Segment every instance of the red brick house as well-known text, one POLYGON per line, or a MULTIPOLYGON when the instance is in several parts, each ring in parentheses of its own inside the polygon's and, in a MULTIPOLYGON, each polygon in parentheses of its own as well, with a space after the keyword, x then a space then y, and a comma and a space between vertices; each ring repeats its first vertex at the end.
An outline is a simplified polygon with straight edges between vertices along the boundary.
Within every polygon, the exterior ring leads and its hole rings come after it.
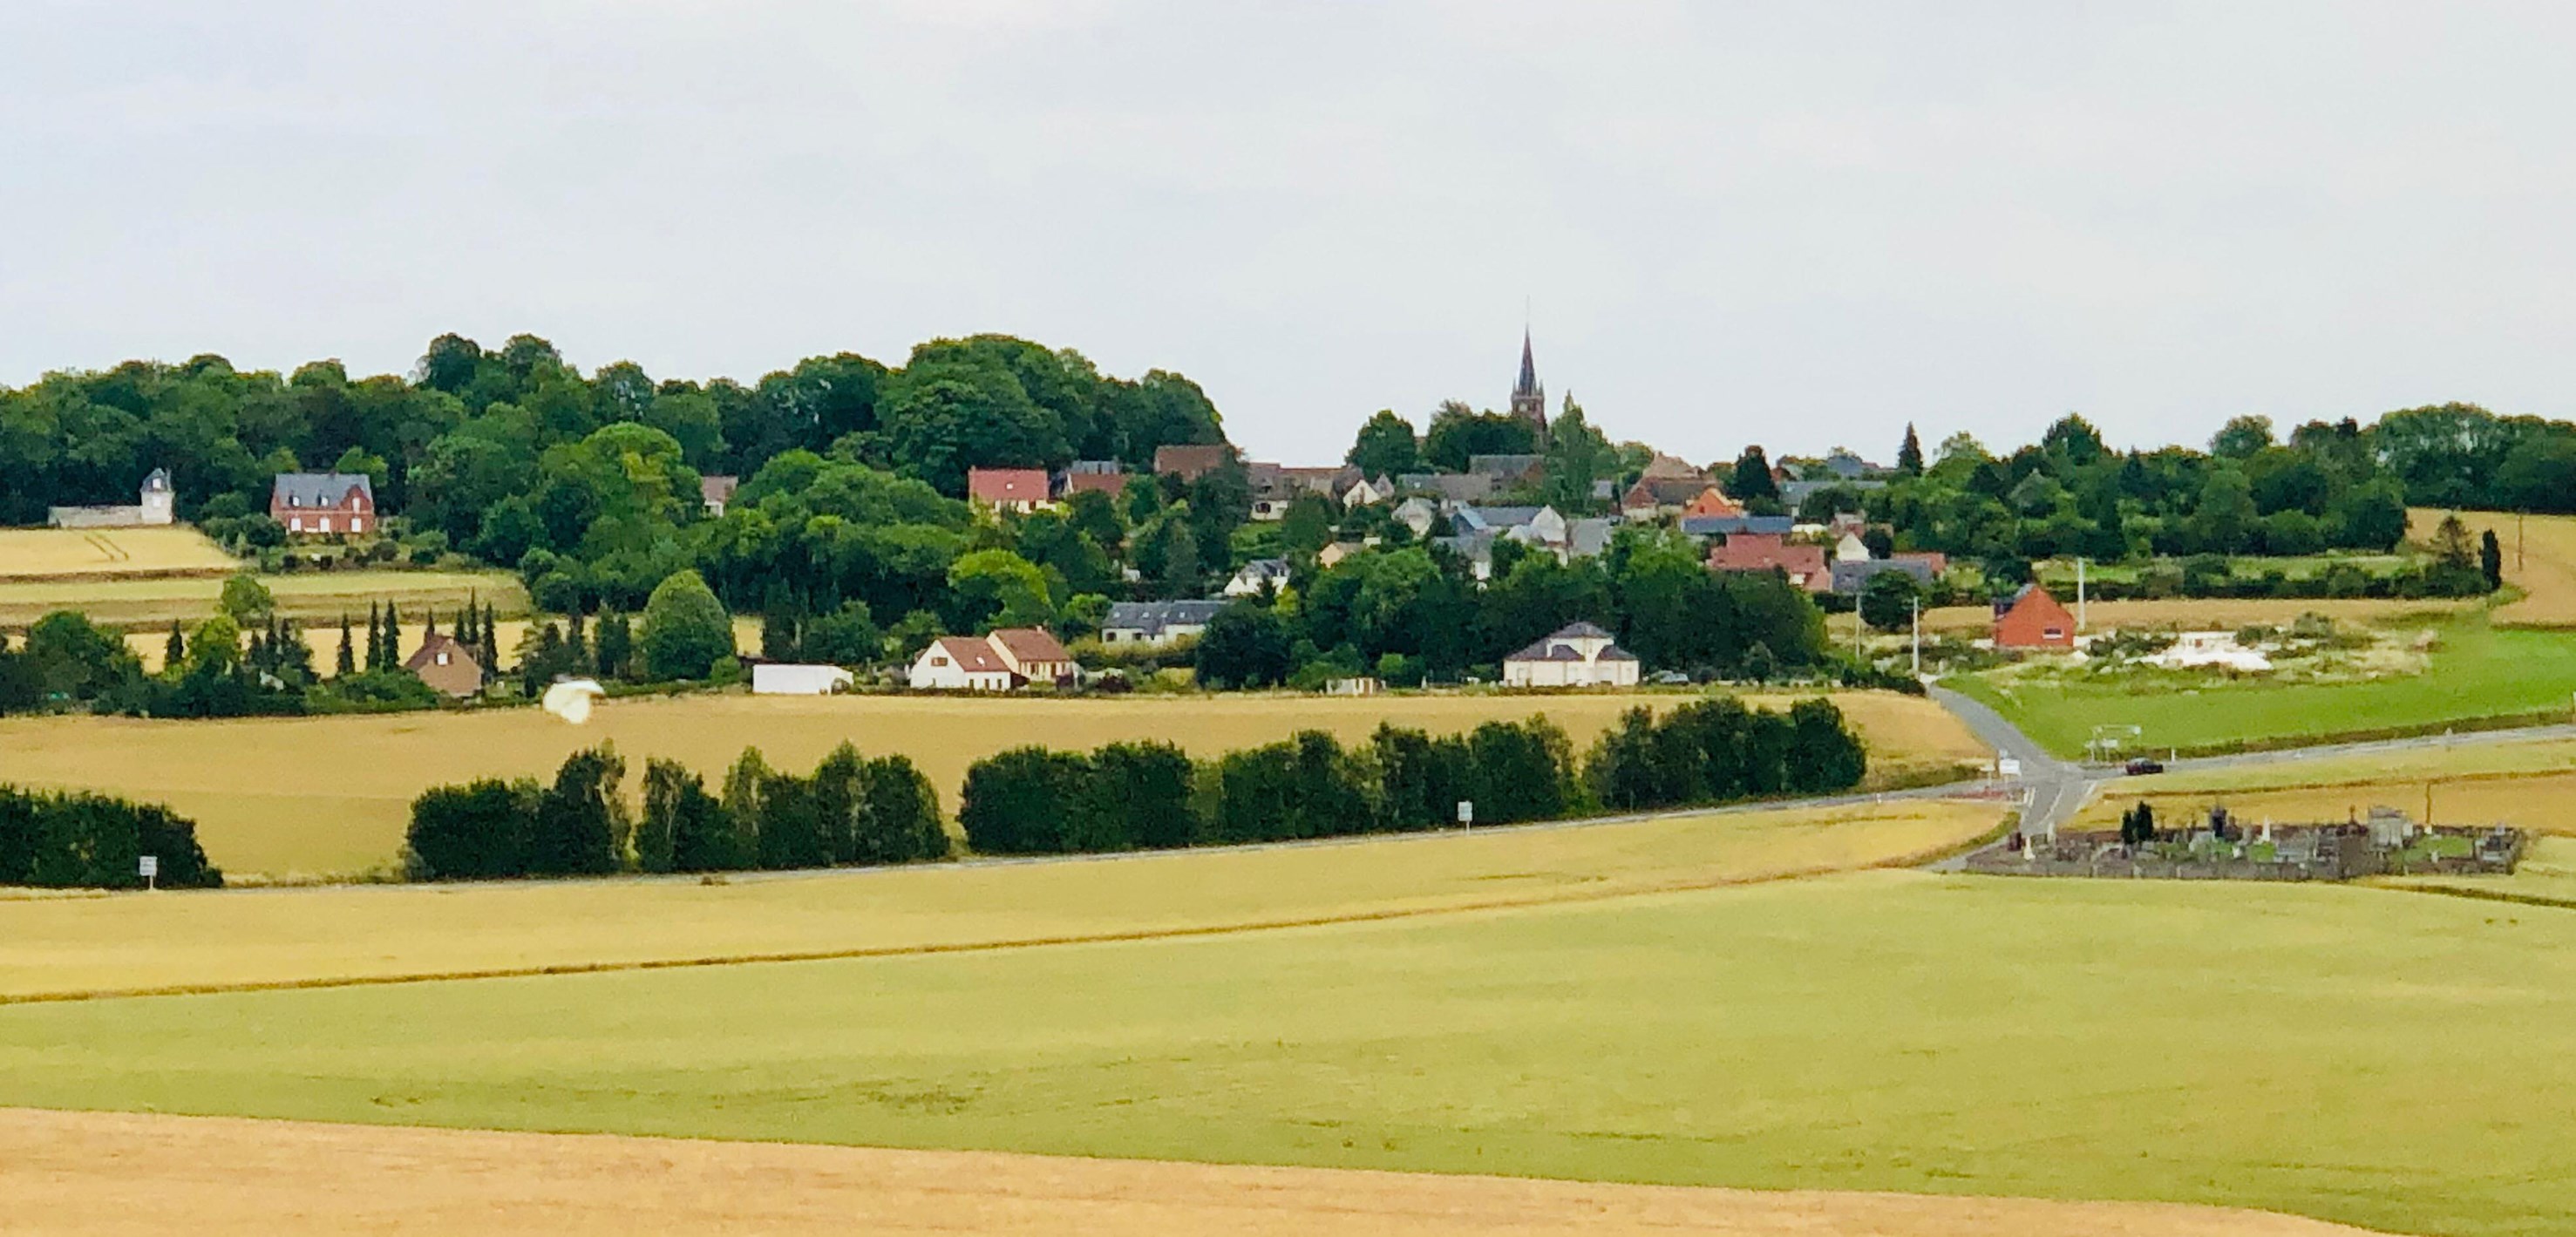
POLYGON ((378 517, 370 478, 364 474, 316 473, 280 473, 274 477, 270 513, 291 535, 363 534, 378 531, 378 517))
POLYGON ((1046 470, 1030 468, 971 468, 967 478, 967 496, 970 502, 1000 511, 1028 512, 1053 505, 1050 476, 1046 470))
POLYGON ((1723 543, 1710 549, 1706 563, 1713 572, 1782 570, 1793 585, 1811 593, 1825 593, 1832 589, 1832 577, 1824 548, 1814 544, 1789 545, 1783 534, 1742 532, 1727 535, 1723 543))
POLYGON ((2047 591, 2035 585, 2026 585, 2008 602, 1998 601, 1995 605, 1993 643, 1997 649, 2070 649, 2074 648, 2075 624, 2073 615, 2047 591))

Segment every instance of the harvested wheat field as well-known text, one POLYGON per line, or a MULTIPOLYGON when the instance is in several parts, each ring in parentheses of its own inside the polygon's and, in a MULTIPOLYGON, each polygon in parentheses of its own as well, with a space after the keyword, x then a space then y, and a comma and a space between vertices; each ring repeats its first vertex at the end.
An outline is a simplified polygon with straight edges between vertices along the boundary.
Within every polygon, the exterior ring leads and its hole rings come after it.
MULTIPOLYGON (((528 598, 515 575, 505 572, 359 570, 262 575, 282 614, 305 623, 335 622, 345 612, 363 620, 370 602, 392 600, 414 622, 431 606, 449 612, 472 596, 493 604, 501 615, 524 614, 528 598)), ((192 624, 214 614, 225 572, 172 578, 55 578, 0 581, 0 626, 20 630, 49 612, 74 609, 109 627, 163 626, 174 620, 192 624)))
MULTIPOLYGON (((638 779, 646 757, 674 758, 714 779, 748 746, 758 746, 777 765, 808 767, 845 739, 867 752, 908 754, 932 778, 950 812, 968 764, 990 753, 1029 743, 1079 749, 1122 739, 1169 739, 1204 757, 1317 727, 1356 742, 1382 722, 1446 732, 1542 712, 1563 727, 1580 749, 1631 706, 1669 707, 1691 697, 1675 694, 1409 694, 1364 698, 1264 695, 1081 699, 854 696, 803 698, 724 693, 608 702, 581 728, 529 708, 348 717, 179 721, 78 717, 0 719, 0 778, 50 786, 104 790, 169 804, 200 823, 199 838, 213 860, 233 875, 350 873, 390 864, 399 850, 412 798, 429 786, 487 776, 547 775, 577 747, 613 742, 638 779)), ((1935 702, 1891 693, 1836 694, 1871 748, 1873 786, 1943 777, 1989 751, 1935 702)))
POLYGON ((2542 833, 2576 834, 2576 739, 2500 741, 2472 734, 2452 744, 2282 760, 2115 780, 2077 818, 2083 827, 2109 828, 2130 805, 2142 799, 2154 803, 2161 817, 2173 819, 2220 803, 2249 820, 2299 821, 2340 820, 2376 805, 2395 807, 2424 820, 2429 792, 2433 822, 2454 825, 2507 824, 2542 833))
MULTIPOLYGON (((2509 626, 2576 627, 2576 516, 2522 516, 2497 512, 2459 512, 2473 541, 2482 533, 2493 530, 2500 542, 2505 583, 2521 590, 2524 596, 2495 608, 2496 622, 2509 626)), ((2410 511, 2409 538, 2420 542, 2427 540, 2448 512, 2417 508, 2410 511)))
POLYGON ((2324 1237, 2363 1230, 2267 1213, 2201 1207, 1808 1191, 1770 1192, 1379 1172, 615 1137, 405 1129, 215 1118, 9 1110, 0 1114, 0 1196, 10 1199, 12 1234, 194 1233, 206 1236, 399 1231, 408 1234, 980 1233, 998 1237, 1355 1234, 1461 1237, 1560 1232, 1607 1235, 1689 1232, 1724 1237, 2324 1237))
POLYGON ((238 561, 192 527, 170 527, 87 529, 0 529, 0 581, 38 581, 132 579, 163 576, 224 575, 238 569, 238 561))

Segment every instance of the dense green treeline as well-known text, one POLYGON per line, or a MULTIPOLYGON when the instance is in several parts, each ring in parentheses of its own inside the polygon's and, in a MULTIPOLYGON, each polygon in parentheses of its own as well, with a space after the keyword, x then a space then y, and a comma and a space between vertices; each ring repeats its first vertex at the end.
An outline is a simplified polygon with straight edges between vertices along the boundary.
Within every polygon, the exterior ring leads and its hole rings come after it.
POLYGON ((897 863, 945 857, 949 849, 935 790, 908 758, 896 754, 868 760, 844 742, 805 776, 771 768, 756 749, 746 749, 714 794, 700 776, 671 761, 649 760, 644 771, 640 812, 621 797, 625 762, 608 746, 576 752, 561 765, 552 782, 492 779, 430 788, 414 801, 406 842, 406 869, 415 880, 448 880, 771 869, 775 870, 897 863))
POLYGON ((1365 743, 1346 748, 1327 732, 1305 731, 1279 742, 1196 762, 1174 744, 1143 742, 1111 744, 1086 754, 1029 746, 990 756, 969 768, 958 815, 975 852, 989 854, 1083 853, 1277 841, 1427 829, 1457 823, 1460 803, 1471 803, 1474 824, 1497 825, 1566 818, 1589 812, 1703 805, 1770 795, 1831 793, 1857 786, 1866 772, 1866 750, 1832 702, 1802 701, 1785 714, 1723 698, 1692 702, 1656 720, 1646 708, 1635 709, 1587 755, 1578 757, 1564 733, 1540 715, 1521 722, 1490 721, 1465 734, 1442 735, 1382 725, 1365 743))
POLYGON ((147 884, 137 861, 147 855, 157 860, 157 874, 150 883, 167 888, 221 887, 222 872, 210 864, 196 839, 194 823, 164 807, 90 793, 38 792, 0 783, 0 884, 56 887, 141 888, 147 884))

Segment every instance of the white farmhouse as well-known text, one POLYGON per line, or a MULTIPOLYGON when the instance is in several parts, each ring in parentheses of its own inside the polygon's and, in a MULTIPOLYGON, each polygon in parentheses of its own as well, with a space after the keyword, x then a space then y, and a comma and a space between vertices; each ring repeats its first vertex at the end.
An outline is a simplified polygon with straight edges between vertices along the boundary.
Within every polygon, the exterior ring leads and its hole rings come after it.
POLYGON ((855 677, 850 671, 831 665, 760 663, 752 666, 752 692, 757 695, 827 695, 846 690, 854 685, 855 677))
POLYGON ((986 641, 972 637, 952 636, 935 639, 922 653, 910 670, 908 684, 916 690, 1009 691, 1015 686, 1015 675, 998 650, 986 641))
POLYGON ((1503 662, 1504 684, 1511 687, 1633 687, 1639 682, 1640 663, 1633 654, 1617 646, 1608 632, 1588 622, 1575 622, 1507 657, 1503 662))
POLYGON ((1067 686, 1079 679, 1080 666, 1052 635, 1041 628, 1002 628, 981 639, 960 636, 942 637, 925 649, 911 669, 907 683, 917 690, 1009 691, 1032 682, 1067 686))

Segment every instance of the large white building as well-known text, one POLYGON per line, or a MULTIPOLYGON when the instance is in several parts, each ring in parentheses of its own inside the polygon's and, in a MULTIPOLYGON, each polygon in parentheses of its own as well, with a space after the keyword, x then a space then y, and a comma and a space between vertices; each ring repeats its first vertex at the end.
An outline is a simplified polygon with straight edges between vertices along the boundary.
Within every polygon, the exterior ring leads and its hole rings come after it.
POLYGON ((752 692, 757 695, 827 695, 848 690, 856 683, 853 673, 838 666, 776 663, 757 663, 752 668, 752 692))
POLYGON ((1608 632, 1588 622, 1575 622, 1507 657, 1503 662, 1504 684, 1511 687, 1633 687, 1640 681, 1640 663, 1633 654, 1617 646, 1608 632))

